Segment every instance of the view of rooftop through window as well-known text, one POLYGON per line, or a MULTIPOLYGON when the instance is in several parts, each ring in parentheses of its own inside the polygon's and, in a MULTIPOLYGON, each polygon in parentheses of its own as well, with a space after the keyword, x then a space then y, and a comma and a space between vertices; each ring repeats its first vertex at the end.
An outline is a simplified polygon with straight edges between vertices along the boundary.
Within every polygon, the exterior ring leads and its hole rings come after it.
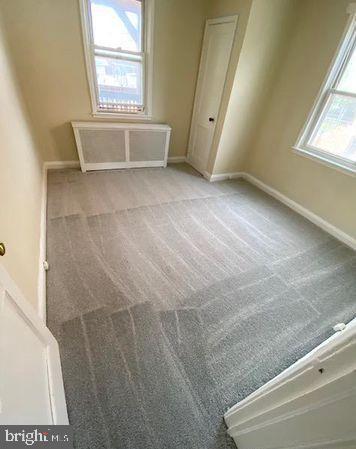
POLYGON ((109 110, 122 110, 133 112, 143 109, 143 60, 142 37, 142 1, 134 0, 90 0, 91 7, 92 27, 97 85, 98 91, 99 108, 109 110))
POLYGON ((93 21, 93 27, 94 41, 95 45, 112 49, 129 51, 134 52, 141 52, 141 12, 142 6, 141 1, 133 0, 92 0, 91 5, 91 9, 93 21))

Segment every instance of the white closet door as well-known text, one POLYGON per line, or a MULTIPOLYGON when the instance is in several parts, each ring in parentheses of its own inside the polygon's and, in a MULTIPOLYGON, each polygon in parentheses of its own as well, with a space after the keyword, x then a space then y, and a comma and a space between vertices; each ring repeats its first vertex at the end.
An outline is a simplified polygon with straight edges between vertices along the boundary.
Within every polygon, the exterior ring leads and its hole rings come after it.
POLYGON ((206 24, 201 59, 198 78, 188 151, 188 160, 196 169, 202 173, 206 170, 211 148, 216 122, 219 110, 234 39, 237 20, 236 16, 207 20, 206 24))

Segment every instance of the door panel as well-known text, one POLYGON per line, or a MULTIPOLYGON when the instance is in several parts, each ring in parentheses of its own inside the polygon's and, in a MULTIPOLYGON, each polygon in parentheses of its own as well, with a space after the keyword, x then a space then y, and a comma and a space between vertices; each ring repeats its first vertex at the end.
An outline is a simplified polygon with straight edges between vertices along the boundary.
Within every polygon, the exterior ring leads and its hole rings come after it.
POLYGON ((67 424, 68 420, 65 401, 58 345, 55 339, 17 287, 4 268, 0 265, 0 424, 7 424, 11 425, 20 424, 67 424))
POLYGON ((216 121, 218 114, 226 78, 235 31, 236 25, 236 17, 212 20, 208 20, 206 26, 199 72, 191 130, 188 155, 188 159, 202 174, 206 170, 215 128, 216 121))
POLYGON ((45 424, 53 422, 51 414, 49 384, 47 369, 47 362, 46 345, 31 327, 8 293, 5 293, 1 311, 0 339, 1 343, 1 364, 3 372, 1 376, 1 397, 3 405, 2 421, 13 424, 45 424))
POLYGON ((198 160, 200 160, 204 159, 205 155, 204 149, 209 143, 209 135, 207 132, 207 128, 198 124, 196 128, 196 134, 195 138, 196 140, 194 157, 198 160))

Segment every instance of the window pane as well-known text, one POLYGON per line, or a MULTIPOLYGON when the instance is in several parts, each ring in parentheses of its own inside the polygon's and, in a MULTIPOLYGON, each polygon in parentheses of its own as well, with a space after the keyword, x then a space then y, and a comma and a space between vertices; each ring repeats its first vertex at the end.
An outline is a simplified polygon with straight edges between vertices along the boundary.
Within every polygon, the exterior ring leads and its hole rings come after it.
POLYGON ((356 53, 355 48, 354 46, 353 52, 351 56, 343 74, 337 86, 338 91, 339 90, 356 93, 356 53))
POLYGON ((130 105, 134 106, 137 105, 141 106, 143 104, 142 81, 142 66, 141 62, 136 62, 116 59, 99 56, 95 56, 95 62, 97 75, 97 79, 99 91, 99 99, 100 107, 107 108, 115 108, 120 104, 130 105))
POLYGON ((350 160, 356 162, 356 98, 340 95, 332 94, 329 99, 319 122, 309 142, 312 146, 350 160))
POLYGON ((91 0, 91 10, 93 26, 94 45, 135 52, 141 52, 142 16, 142 2, 137 0, 91 0))

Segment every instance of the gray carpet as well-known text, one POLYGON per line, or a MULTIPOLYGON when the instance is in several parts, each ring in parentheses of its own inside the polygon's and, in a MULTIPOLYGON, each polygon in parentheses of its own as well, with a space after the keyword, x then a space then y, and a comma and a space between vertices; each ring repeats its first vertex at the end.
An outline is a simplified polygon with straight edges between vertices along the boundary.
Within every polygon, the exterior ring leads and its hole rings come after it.
POLYGON ((70 421, 75 429, 76 449, 226 449, 234 446, 226 435, 222 418, 224 411, 269 380, 331 335, 334 323, 351 321, 356 311, 356 253, 267 195, 242 180, 208 183, 187 165, 176 165, 163 169, 143 169, 82 174, 76 170, 49 171, 48 184, 48 325, 59 340, 70 421))

